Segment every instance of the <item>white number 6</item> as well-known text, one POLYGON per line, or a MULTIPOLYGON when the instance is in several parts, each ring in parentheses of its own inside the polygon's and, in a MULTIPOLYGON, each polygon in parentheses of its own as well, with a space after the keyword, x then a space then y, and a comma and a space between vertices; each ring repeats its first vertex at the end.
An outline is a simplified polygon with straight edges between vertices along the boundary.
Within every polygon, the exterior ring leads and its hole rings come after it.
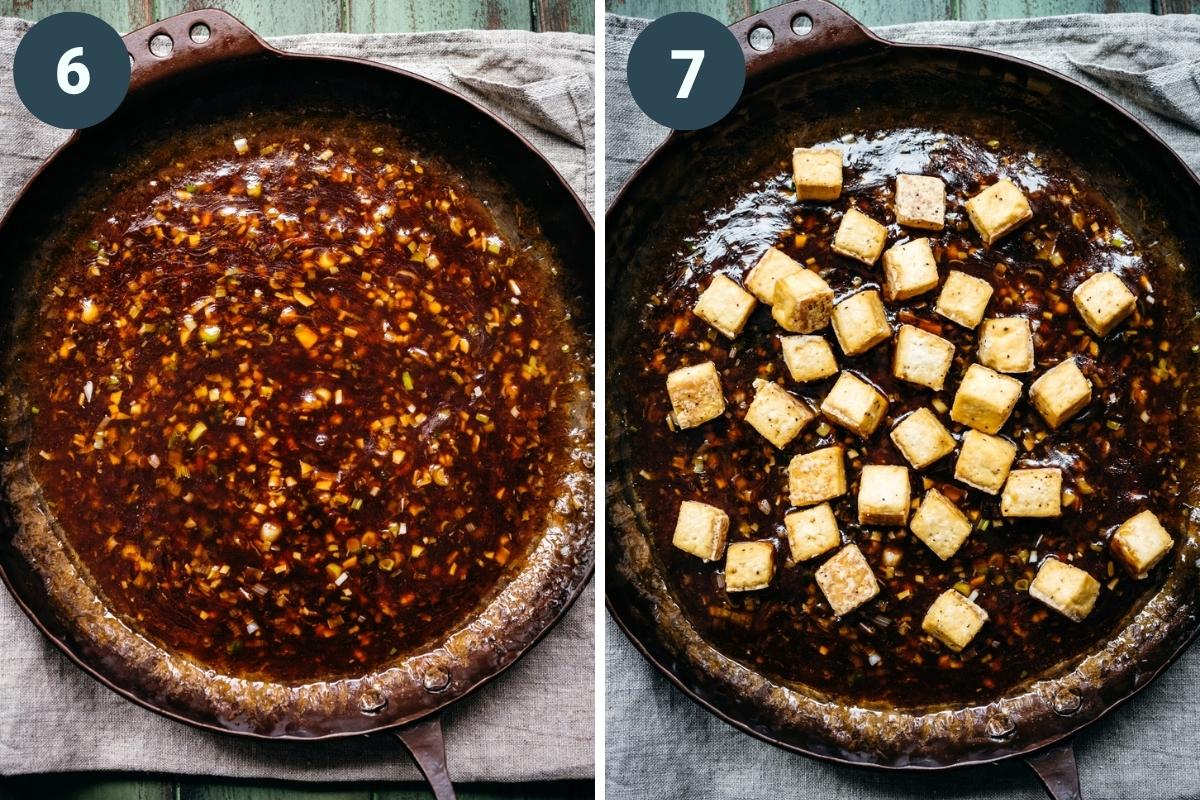
POLYGON ((705 56, 705 50, 671 50, 671 60, 691 60, 688 68, 676 97, 678 99, 685 99, 689 97, 699 70, 705 56))
POLYGON ((58 61, 56 75, 59 88, 65 93, 71 95, 77 95, 85 92, 90 84, 90 72, 83 63, 73 63, 73 59, 81 57, 84 51, 82 47, 75 47, 66 51, 58 61))

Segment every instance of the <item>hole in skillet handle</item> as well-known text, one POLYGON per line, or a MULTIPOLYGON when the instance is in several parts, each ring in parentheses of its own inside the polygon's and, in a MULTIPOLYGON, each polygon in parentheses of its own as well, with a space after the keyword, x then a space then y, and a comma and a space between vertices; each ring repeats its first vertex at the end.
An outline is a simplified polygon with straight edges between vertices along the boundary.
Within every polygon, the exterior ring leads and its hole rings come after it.
POLYGON ((748 41, 752 49, 759 52, 764 52, 768 50, 773 46, 775 38, 774 33, 770 28, 764 25, 759 25, 752 29, 748 37, 748 41))
POLYGON ((198 22, 191 27, 189 31, 189 38, 196 44, 201 45, 207 42, 211 36, 211 30, 209 26, 203 22, 198 22))
POLYGON ((166 58, 171 54, 174 48, 174 41, 167 33, 160 31, 151 37, 148 44, 148 48, 151 54, 158 58, 166 58))
POLYGON ((813 26, 813 19, 806 14, 801 13, 795 16, 791 22, 791 28, 793 33, 798 37, 802 38, 807 36, 812 32, 813 26))

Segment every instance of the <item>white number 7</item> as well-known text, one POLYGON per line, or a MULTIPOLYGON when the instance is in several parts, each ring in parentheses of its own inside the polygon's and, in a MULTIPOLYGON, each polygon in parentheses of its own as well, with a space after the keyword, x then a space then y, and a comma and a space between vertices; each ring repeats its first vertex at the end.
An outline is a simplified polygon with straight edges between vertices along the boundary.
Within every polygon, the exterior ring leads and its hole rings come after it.
POLYGON ((676 97, 678 99, 685 99, 689 97, 697 75, 705 56, 705 50, 671 50, 671 60, 691 60, 688 68, 676 97))

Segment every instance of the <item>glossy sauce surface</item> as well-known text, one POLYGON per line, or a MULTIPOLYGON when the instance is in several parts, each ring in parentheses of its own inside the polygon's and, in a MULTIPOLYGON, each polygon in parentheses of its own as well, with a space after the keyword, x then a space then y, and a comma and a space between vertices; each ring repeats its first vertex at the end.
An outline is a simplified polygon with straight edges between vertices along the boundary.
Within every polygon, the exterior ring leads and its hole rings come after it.
POLYGON ((565 381, 574 341, 556 287, 532 255, 502 236, 490 209, 452 168, 416 149, 388 125, 345 117, 261 115, 244 126, 189 140, 186 155, 167 145, 149 154, 55 272, 26 357, 34 472, 67 538, 114 609, 151 637, 229 674, 294 680, 364 673, 444 635, 493 594, 537 539, 551 463, 567 437, 556 398, 577 388, 565 381))
POLYGON ((639 299, 644 337, 630 358, 632 383, 645 388, 626 399, 629 480, 646 514, 669 587, 701 635, 723 652, 769 675, 842 698, 916 707, 982 699, 1086 652, 1157 584, 1163 564, 1144 581, 1134 581, 1110 555, 1106 543, 1114 527, 1143 508, 1152 508, 1172 531, 1178 531, 1179 389, 1192 355, 1172 350, 1172 299, 1163 262, 1122 228, 1110 206, 1064 161, 1005 142, 921 128, 858 131, 826 144, 845 151, 843 196, 833 203, 795 202, 786 153, 769 174, 747 176, 742 192, 708 214, 693 235, 676 243, 654 296, 639 299), (1033 326, 1037 367, 1020 378, 1026 390, 1003 431, 1019 448, 1014 468, 1058 465, 1064 472, 1064 510, 1060 520, 1003 519, 998 499, 952 480, 957 451, 922 471, 911 470, 914 501, 933 485, 958 504, 975 526, 959 552, 944 563, 904 527, 862 527, 856 516, 857 477, 864 463, 907 464, 887 435, 898 419, 919 407, 930 407, 959 440, 963 429, 946 414, 965 368, 975 360, 976 333, 932 313, 938 290, 887 306, 890 323, 917 325, 954 342, 957 352, 943 393, 900 382, 891 376, 892 342, 881 344, 859 357, 845 358, 827 328, 840 368, 854 371, 880 388, 891 401, 886 419, 867 441, 819 420, 779 451, 743 421, 756 378, 775 380, 816 409, 836 379, 798 385, 787 375, 771 310, 760 303, 743 333, 731 343, 690 312, 712 275, 722 272, 740 283, 769 245, 818 270, 840 299, 863 287, 880 287, 883 270, 829 252, 840 217, 851 204, 888 227, 888 245, 929 235, 943 280, 951 268, 986 279, 996 288, 985 317, 1025 315, 1033 326), (858 543, 882 586, 879 597, 837 620, 813 579, 824 558, 786 566, 787 463, 794 455, 835 443, 846 447, 849 491, 833 503, 844 542, 858 543), (680 501, 689 499, 717 505, 731 516, 730 541, 769 539, 777 546, 776 577, 766 590, 731 594, 724 590, 723 561, 706 563, 670 545, 680 501), (673 369, 707 360, 717 363, 727 403, 726 414, 693 430, 673 431, 664 378, 673 369), (1030 597, 1027 590, 1040 562, 1053 555, 1092 573, 1103 585, 1095 611, 1082 623, 1071 622, 1030 597), (1073 354, 1093 385, 1093 403, 1059 430, 1051 431, 1028 400, 1027 387, 1041 372, 1073 354), (998 177, 1012 178, 1030 199, 1035 218, 989 250, 966 218, 964 202, 998 177), (1104 340, 1092 336, 1073 307, 1071 291, 1101 269, 1115 271, 1139 297, 1135 313, 1104 340), (896 225, 890 198, 897 173, 939 175, 948 184, 947 223, 943 232, 908 230, 896 225), (954 587, 975 598, 991 618, 966 651, 954 654, 921 631, 921 621, 937 594, 954 587))

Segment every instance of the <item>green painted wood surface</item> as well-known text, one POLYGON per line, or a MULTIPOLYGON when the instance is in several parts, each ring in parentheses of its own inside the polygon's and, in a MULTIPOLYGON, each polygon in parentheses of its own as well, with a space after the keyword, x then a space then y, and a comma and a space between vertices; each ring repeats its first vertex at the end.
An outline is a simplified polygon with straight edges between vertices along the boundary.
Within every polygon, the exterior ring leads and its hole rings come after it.
POLYGON ((494 29, 503 28, 532 30, 532 9, 528 0, 476 0, 472 2, 430 2, 426 0, 348 0, 348 30, 355 32, 382 32, 424 30, 476 29, 481 28, 494 29))
MULTIPOLYGON (((872 26, 927 20, 960 19, 972 20, 1013 18, 1080 13, 1139 12, 1170 13, 1200 12, 1200 0, 903 0, 841 0, 840 5, 865 24, 872 26)), ((700 11, 728 23, 735 21, 764 8, 778 4, 777 0, 605 0, 607 9, 614 13, 651 18, 682 10, 700 11)))
POLYGON ((1154 11, 1152 0, 958 0, 958 18, 966 20, 1000 19, 1079 13, 1143 12, 1150 13, 1154 11))
POLYGON ((344 30, 341 3, 330 0, 303 0, 299 2, 264 2, 260 0, 154 0, 154 18, 159 19, 186 11, 208 7, 219 8, 229 12, 261 35, 285 35, 319 31, 333 31, 344 30))
POLYGON ((532 0, 531 5, 534 17, 532 29, 542 31, 571 31, 583 33, 595 33, 595 4, 588 0, 532 0))

